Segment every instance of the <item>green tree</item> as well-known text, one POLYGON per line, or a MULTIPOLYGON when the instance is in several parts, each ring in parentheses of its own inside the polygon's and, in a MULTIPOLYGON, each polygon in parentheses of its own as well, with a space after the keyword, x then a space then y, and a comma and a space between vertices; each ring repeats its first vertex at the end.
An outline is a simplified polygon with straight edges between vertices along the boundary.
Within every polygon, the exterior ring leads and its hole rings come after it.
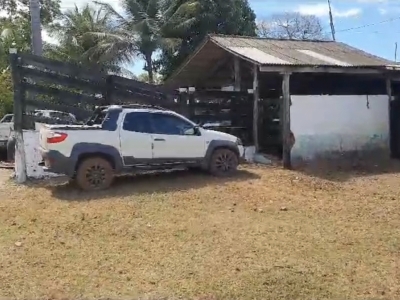
MULTIPOLYGON (((136 80, 147 83, 150 83, 149 76, 149 74, 147 73, 142 73, 137 76, 136 80)), ((155 73, 153 75, 153 83, 156 84, 161 84, 162 82, 162 78, 159 74, 155 73)))
MULTIPOLYGON (((25 44, 31 46, 31 40, 30 16, 29 9, 29 0, 4 0, 0 2, 0 9, 5 12, 4 16, 0 18, 1 28, 2 26, 2 34, 6 30, 9 35, 17 36, 23 39, 25 44)), ((60 0, 40 0, 41 6, 41 23, 45 26, 49 24, 61 15, 60 6, 60 0)))
POLYGON ((277 14, 271 16, 269 19, 258 22, 258 26, 257 30, 258 36, 268 38, 292 39, 301 40, 326 40, 327 38, 321 21, 316 15, 305 15, 294 12, 289 13, 277 14))
POLYGON ((104 33, 96 33, 103 38, 103 42, 99 48, 101 54, 108 56, 118 57, 121 62, 131 62, 133 57, 138 56, 145 60, 146 64, 144 70, 147 71, 150 83, 154 82, 154 74, 153 56, 156 51, 161 48, 173 49, 175 45, 179 44, 179 40, 175 38, 177 32, 181 33, 188 29, 196 21, 196 13, 198 8, 197 1, 191 0, 183 2, 179 0, 122 0, 123 14, 116 12, 109 4, 97 2, 104 7, 114 16, 117 27, 117 31, 110 34, 104 33))
POLYGON ((5 71, 1 73, 0 74, 0 119, 3 116, 8 113, 12 113, 13 111, 13 88, 10 71, 5 71))
MULTIPOLYGON (((14 21, 17 19, 21 19, 25 20, 29 22, 30 18, 29 7, 29 0, 2 0, 0 3, 0 9, 4 12, 6 12, 6 16, 2 18, 5 18, 14 21)), ((61 14, 60 7, 60 0, 40 0, 41 8, 41 23, 45 25, 49 24, 61 14)))
POLYGON ((13 22, 8 21, 10 20, 2 19, 0 22, 0 33, 1 31, 0 40, 0 72, 6 69, 9 65, 9 48, 15 48, 19 51, 30 51, 30 43, 29 45, 30 38, 27 37, 30 35, 29 27, 28 23, 21 19, 16 20, 13 22))
POLYGON ((174 51, 164 48, 160 57, 157 63, 161 74, 167 77, 195 50, 208 34, 214 33, 219 34, 255 36, 257 27, 255 20, 256 17, 247 0, 199 0, 199 9, 196 17, 196 21, 192 23, 189 29, 183 32, 176 32, 174 36, 180 40, 179 46, 174 51))
MULTIPOLYGON (((0 17, 0 70, 4 70, 9 64, 9 48, 16 48, 20 51, 29 51, 31 48, 31 33, 29 7, 29 0, 2 0, 0 3, 0 9, 5 12, 4 16, 0 17)), ((41 10, 42 24, 45 26, 54 21, 60 14, 60 0, 41 0, 41 10)))
POLYGON ((45 46, 45 52, 47 57, 59 60, 80 63, 86 65, 91 65, 98 64, 102 66, 104 70, 120 73, 121 69, 118 65, 118 59, 112 56, 96 55, 98 52, 94 50, 99 44, 102 39, 98 36, 93 35, 88 33, 97 32, 102 32, 106 34, 112 34, 114 30, 112 23, 111 15, 105 11, 103 7, 94 7, 88 4, 80 9, 76 6, 62 14, 55 24, 49 27, 50 36, 55 37, 59 44, 49 44, 45 46))

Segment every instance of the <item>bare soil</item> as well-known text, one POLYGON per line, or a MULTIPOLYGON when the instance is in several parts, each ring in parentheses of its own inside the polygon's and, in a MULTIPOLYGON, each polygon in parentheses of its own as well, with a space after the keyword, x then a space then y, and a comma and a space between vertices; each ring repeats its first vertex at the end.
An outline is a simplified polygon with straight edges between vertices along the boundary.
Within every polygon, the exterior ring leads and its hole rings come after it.
POLYGON ((374 165, 335 169, 323 167, 289 171, 274 167, 245 166, 234 178, 218 179, 207 175, 184 172, 119 179, 110 190, 85 194, 66 184, 34 183, 18 187, 9 181, 7 171, 0 171, 0 297, 19 299, 91 299, 95 298, 128 299, 304 299, 400 299, 400 180, 398 164, 391 162, 383 166, 374 165))

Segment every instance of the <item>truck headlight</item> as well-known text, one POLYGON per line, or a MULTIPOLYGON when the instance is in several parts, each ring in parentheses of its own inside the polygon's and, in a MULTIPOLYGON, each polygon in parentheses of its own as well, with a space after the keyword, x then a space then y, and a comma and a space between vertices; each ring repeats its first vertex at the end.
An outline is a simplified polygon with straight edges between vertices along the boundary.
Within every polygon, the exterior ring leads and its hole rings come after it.
POLYGON ((242 140, 239 138, 237 138, 236 144, 242 146, 243 146, 242 140))

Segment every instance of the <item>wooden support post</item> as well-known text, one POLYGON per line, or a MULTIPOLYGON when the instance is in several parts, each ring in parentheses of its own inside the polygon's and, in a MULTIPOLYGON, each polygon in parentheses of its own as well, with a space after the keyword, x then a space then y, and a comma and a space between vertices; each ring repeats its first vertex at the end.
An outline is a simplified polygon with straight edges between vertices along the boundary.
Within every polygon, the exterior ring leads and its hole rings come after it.
POLYGON ((189 109, 188 97, 188 93, 186 88, 180 88, 179 91, 179 97, 180 113, 186 117, 189 117, 190 114, 189 109))
POLYGON ((393 142, 392 138, 391 125, 393 123, 392 116, 391 108, 392 104, 391 105, 392 99, 392 83, 390 78, 386 78, 386 91, 388 98, 388 105, 389 125, 389 143, 388 148, 389 146, 390 157, 393 158, 396 154, 397 153, 393 153, 392 149, 395 149, 395 146, 392 144, 393 142))
POLYGON ((113 80, 113 79, 112 75, 107 75, 105 82, 105 90, 103 100, 103 105, 110 105, 114 104, 113 97, 112 93, 114 89, 113 80))
POLYGON ((193 119, 195 116, 195 104, 196 106, 195 100, 195 96, 194 92, 189 92, 188 90, 188 99, 189 115, 189 119, 193 119))
POLYGON ((282 108, 282 130, 283 152, 283 167, 287 169, 291 169, 291 149, 292 145, 291 138, 290 112, 290 107, 291 103, 290 98, 290 73, 283 73, 282 92, 283 97, 282 108))
POLYGON ((386 91, 388 96, 389 102, 389 104, 392 100, 392 83, 390 78, 387 78, 386 81, 386 91))
POLYGON ((22 88, 22 84, 18 62, 19 58, 17 53, 15 49, 10 49, 10 61, 13 84, 14 94, 14 106, 13 110, 14 116, 14 135, 16 140, 15 153, 15 174, 17 183, 22 183, 26 182, 27 178, 26 167, 26 161, 24 145, 23 134, 23 118, 24 96, 25 98, 24 92, 22 88))
POLYGON ((259 150, 258 128, 259 112, 258 104, 259 100, 259 96, 258 77, 258 65, 254 64, 253 69, 253 95, 254 99, 253 106, 253 139, 255 147, 255 151, 258 152, 259 150))
POLYGON ((236 91, 240 91, 241 89, 241 81, 240 58, 236 56, 234 58, 234 77, 235 81, 234 90, 236 91))

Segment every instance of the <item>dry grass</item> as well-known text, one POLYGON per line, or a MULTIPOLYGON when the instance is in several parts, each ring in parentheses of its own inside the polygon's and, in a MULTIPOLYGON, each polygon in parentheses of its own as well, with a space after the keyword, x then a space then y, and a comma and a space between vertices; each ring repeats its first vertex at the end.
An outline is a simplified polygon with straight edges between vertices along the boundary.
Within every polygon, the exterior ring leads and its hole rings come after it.
POLYGON ((37 186, 19 187, 3 182, 0 191, 0 296, 21 299, 67 298, 158 299, 162 298, 207 299, 400 299, 400 176, 396 173, 359 176, 353 173, 324 173, 324 179, 294 171, 285 171, 278 168, 245 167, 235 179, 218 179, 184 172, 172 175, 146 176, 139 178, 120 180, 112 190, 88 195, 64 186, 53 187, 37 186))

